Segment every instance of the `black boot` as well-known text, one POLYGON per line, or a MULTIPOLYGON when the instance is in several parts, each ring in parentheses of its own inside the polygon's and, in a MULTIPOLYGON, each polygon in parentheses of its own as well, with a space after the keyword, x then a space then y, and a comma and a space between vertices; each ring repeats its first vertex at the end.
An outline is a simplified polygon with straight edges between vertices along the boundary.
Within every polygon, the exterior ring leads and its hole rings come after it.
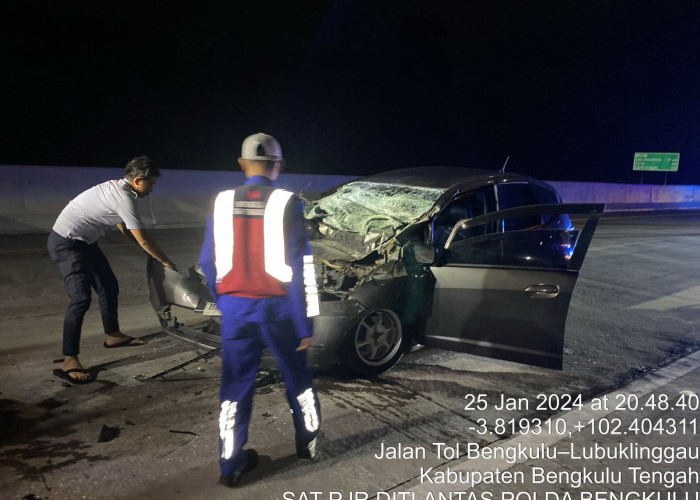
POLYGON ((305 442, 298 440, 296 442, 296 452, 298 457, 304 459, 314 459, 316 456, 316 445, 317 439, 315 438, 309 442, 305 442))
POLYGON ((246 462, 243 469, 241 471, 230 474, 220 476, 219 483, 228 487, 236 487, 240 482, 243 474, 251 471, 257 466, 259 459, 258 453, 253 449, 245 449, 246 458, 246 462))

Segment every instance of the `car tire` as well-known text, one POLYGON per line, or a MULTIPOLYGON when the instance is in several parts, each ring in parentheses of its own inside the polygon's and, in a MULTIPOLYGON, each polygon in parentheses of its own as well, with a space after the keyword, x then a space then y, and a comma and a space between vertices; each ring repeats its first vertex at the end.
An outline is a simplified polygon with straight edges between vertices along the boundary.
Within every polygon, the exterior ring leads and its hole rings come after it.
POLYGON ((360 317, 354 328, 347 336, 341 352, 341 363, 358 374, 364 376, 371 376, 379 374, 391 368, 401 357, 410 343, 408 336, 404 332, 400 319, 392 310, 386 309, 364 312, 360 317))

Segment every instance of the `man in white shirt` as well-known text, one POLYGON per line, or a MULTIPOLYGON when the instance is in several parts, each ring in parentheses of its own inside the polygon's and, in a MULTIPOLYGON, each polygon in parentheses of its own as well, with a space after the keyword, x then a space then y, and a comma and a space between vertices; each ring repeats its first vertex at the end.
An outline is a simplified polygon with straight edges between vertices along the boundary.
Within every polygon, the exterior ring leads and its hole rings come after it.
POLYGON ((145 229, 138 215, 136 202, 150 193, 159 174, 158 168, 153 166, 147 157, 141 156, 129 161, 125 168, 125 175, 123 179, 104 182, 85 191, 69 202, 58 217, 48 238, 47 246, 51 260, 57 263, 62 274, 70 299, 70 303, 65 315, 63 331, 63 351, 64 359, 59 369, 54 370, 55 375, 74 384, 87 383, 93 380, 92 376, 81 364, 78 357, 82 323, 91 301, 91 289, 95 289, 98 295, 104 331, 107 336, 103 344, 107 348, 137 346, 146 343, 139 339, 127 336, 120 331, 118 319, 118 282, 105 256, 97 245, 97 239, 114 226, 144 249, 147 253, 170 269, 176 269, 174 265, 145 229))

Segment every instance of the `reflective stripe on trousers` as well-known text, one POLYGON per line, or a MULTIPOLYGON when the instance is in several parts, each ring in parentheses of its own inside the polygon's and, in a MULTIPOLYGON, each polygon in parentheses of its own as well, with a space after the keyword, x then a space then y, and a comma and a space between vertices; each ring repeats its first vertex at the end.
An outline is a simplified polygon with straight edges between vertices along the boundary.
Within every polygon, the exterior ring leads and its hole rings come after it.
POLYGON ((221 458, 228 460, 232 457, 235 447, 235 438, 234 431, 237 403, 228 400, 221 403, 221 409, 219 421, 220 436, 221 442, 221 458))
POLYGON ((309 388, 296 398, 299 403, 304 420, 305 427, 308 432, 316 432, 319 428, 319 415, 317 411, 316 399, 312 388, 309 388))

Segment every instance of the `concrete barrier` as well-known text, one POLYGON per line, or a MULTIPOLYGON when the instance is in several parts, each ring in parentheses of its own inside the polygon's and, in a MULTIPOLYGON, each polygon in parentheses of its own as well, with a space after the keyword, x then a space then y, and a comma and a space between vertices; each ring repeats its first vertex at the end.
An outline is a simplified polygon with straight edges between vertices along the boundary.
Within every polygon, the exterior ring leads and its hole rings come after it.
MULTIPOLYGON (((48 233, 59 213, 72 198, 91 186, 110 179, 117 179, 123 177, 123 169, 104 168, 20 166, 0 166, 0 171, 3 181, 0 185, 0 234, 17 234, 48 233)), ((143 200, 141 207, 143 219, 155 228, 178 227, 194 227, 203 225, 216 192, 244 183, 244 174, 240 171, 215 171, 163 170, 151 195, 143 200)), ((287 174, 283 172, 277 184, 281 187, 297 192, 306 193, 321 192, 348 180, 349 176, 287 174)))
MULTIPOLYGON (((71 199, 84 190, 103 181, 122 177, 123 170, 119 168, 57 167, 28 166, 0 166, 0 174, 3 180, 0 186, 0 234, 48 233, 58 214, 71 199)), ((241 171, 164 170, 152 194, 143 202, 144 218, 152 228, 203 226, 214 195, 220 190, 242 184, 244 177, 241 171)), ((559 191, 564 201, 574 203, 606 203, 608 211, 700 208, 700 186, 623 184, 548 181, 559 191)), ((282 173, 277 185, 296 192, 317 193, 349 180, 352 176, 296 174, 282 173)))
POLYGON ((596 183, 554 181, 548 181, 560 194, 564 202, 577 203, 606 203, 606 211, 654 210, 700 208, 700 186, 690 185, 654 185, 632 184, 596 183))

